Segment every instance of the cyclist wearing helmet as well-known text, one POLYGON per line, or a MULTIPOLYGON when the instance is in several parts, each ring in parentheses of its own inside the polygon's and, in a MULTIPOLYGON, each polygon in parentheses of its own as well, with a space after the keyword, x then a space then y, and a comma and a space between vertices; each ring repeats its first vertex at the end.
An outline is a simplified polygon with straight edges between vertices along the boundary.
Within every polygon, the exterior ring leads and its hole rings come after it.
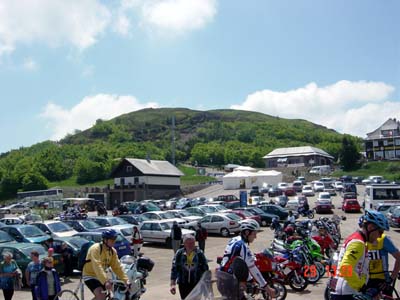
POLYGON ((105 300, 106 294, 102 292, 107 289, 109 291, 112 287, 112 283, 107 278, 105 270, 110 267, 120 280, 124 281, 127 284, 129 284, 127 275, 123 271, 115 249, 113 247, 118 234, 114 229, 106 229, 102 234, 102 243, 93 244, 89 249, 86 258, 85 264, 82 271, 82 276, 85 283, 95 296, 95 300, 105 300))
POLYGON ((388 222, 383 214, 379 212, 366 210, 364 218, 361 221, 361 229, 350 235, 345 241, 339 255, 339 260, 336 277, 331 282, 330 287, 332 291, 331 296, 331 300, 354 300, 353 296, 360 292, 367 295, 372 298, 379 292, 374 289, 366 289, 366 284, 368 277, 369 262, 368 255, 367 242, 372 243, 376 243, 377 239, 383 234, 384 230, 389 230, 388 222))
POLYGON ((275 293, 274 289, 268 287, 266 282, 261 273, 258 269, 255 264, 255 257, 247 245, 251 243, 256 239, 257 235, 257 229, 255 224, 249 223, 243 223, 241 226, 241 231, 240 236, 235 237, 231 239, 225 249, 223 258, 222 258, 220 271, 221 270, 232 274, 233 272, 231 265, 236 257, 241 257, 245 262, 249 270, 250 275, 255 279, 261 288, 265 288, 269 295, 273 297, 275 293))

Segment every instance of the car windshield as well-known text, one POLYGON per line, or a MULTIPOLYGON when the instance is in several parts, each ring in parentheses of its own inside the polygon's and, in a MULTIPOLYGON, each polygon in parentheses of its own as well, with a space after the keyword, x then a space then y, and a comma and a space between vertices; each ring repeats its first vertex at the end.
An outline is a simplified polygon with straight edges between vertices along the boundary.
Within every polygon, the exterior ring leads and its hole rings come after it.
POLYGON ((14 242, 15 240, 8 234, 6 232, 0 231, 0 243, 14 242))
POLYGON ((39 245, 32 244, 31 246, 26 247, 19 249, 28 257, 30 257, 30 253, 35 250, 40 254, 38 255, 46 255, 47 253, 43 246, 39 245))
POLYGON ((205 207, 201 207, 201 210, 205 213, 211 213, 216 211, 217 210, 210 208, 212 207, 203 206, 205 207))
POLYGON ((319 198, 321 199, 328 200, 330 199, 330 195, 328 194, 321 194, 319 198))
POLYGON ((78 237, 74 237, 69 240, 69 243, 73 245, 76 248, 80 249, 84 244, 88 242, 86 239, 78 237))
POLYGON ((229 213, 231 214, 226 214, 226 218, 227 217, 232 220, 239 221, 242 219, 242 218, 235 214, 229 213))
POLYGON ((183 217, 188 217, 193 215, 189 212, 187 211, 180 211, 178 212, 177 213, 177 214, 183 217))
POLYGON ((253 215, 251 212, 243 210, 244 211, 241 211, 243 216, 248 217, 254 216, 253 215))
POLYGON ((255 207, 251 209, 256 212, 258 214, 264 214, 264 211, 259 208, 255 207))
POLYGON ((129 236, 133 234, 133 227, 128 227, 130 228, 125 228, 120 230, 122 234, 122 235, 127 236, 129 236))
POLYGON ((170 212, 165 212, 159 215, 164 219, 172 219, 176 217, 170 212))
POLYGON ((128 224, 130 224, 121 218, 117 217, 112 217, 114 218, 109 218, 108 220, 111 226, 119 225, 128 224))
POLYGON ((81 225, 87 229, 94 229, 101 228, 101 226, 93 221, 89 220, 83 220, 85 221, 81 221, 81 225))
POLYGON ((34 226, 28 226, 20 228, 21 233, 26 237, 34 237, 47 235, 45 233, 38 228, 34 226))
POLYGON ((48 226, 52 232, 65 232, 73 230, 71 227, 64 223, 60 222, 55 222, 57 223, 52 223, 48 224, 48 226))
POLYGON ((213 207, 218 211, 226 210, 226 207, 225 207, 221 205, 214 205, 211 207, 213 207))
POLYGON ((347 201, 347 203, 351 205, 356 205, 358 202, 354 200, 347 201))
POLYGON ((166 230, 171 229, 171 228, 168 223, 164 222, 162 223, 160 223, 160 227, 161 225, 162 230, 166 230))

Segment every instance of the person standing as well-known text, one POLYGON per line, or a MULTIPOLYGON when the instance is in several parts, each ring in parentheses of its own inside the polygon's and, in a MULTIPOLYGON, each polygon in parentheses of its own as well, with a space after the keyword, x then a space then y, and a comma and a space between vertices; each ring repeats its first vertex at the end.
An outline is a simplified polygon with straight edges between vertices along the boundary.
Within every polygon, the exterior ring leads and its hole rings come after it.
POLYGON ((387 235, 383 234, 380 238, 378 238, 376 244, 371 243, 367 243, 369 258, 370 261, 369 266, 369 279, 367 285, 368 288, 375 288, 381 290, 383 294, 391 297, 393 292, 392 286, 392 282, 397 279, 400 269, 400 254, 399 250, 392 241, 387 235), (389 274, 389 253, 394 257, 395 261, 393 271, 389 274))
POLYGON ((64 241, 61 246, 61 253, 63 261, 64 269, 64 277, 66 278, 72 275, 73 274, 72 261, 73 252, 71 248, 69 248, 67 244, 64 241))
POLYGON ((61 291, 61 286, 60 279, 57 272, 53 267, 53 257, 45 257, 43 260, 43 265, 44 265, 43 269, 39 273, 37 278, 36 295, 37 299, 44 300, 54 300, 57 294, 57 293, 61 291))
POLYGON ((40 261, 39 257, 39 253, 35 250, 33 250, 30 254, 30 256, 32 260, 28 265, 25 271, 25 276, 28 287, 30 287, 32 295, 32 300, 37 300, 35 291, 37 282, 37 277, 39 273, 43 267, 42 263, 40 261))
POLYGON ((3 260, 0 264, 0 286, 3 291, 4 300, 11 300, 14 294, 15 286, 20 282, 22 277, 22 273, 17 264, 13 259, 12 253, 6 251, 3 255, 3 260))
POLYGON ((198 246, 205 254, 205 243, 208 236, 208 233, 206 228, 202 227, 202 226, 201 222, 198 222, 198 227, 196 231, 196 239, 198 242, 198 246))
POLYGON ((170 280, 170 291, 174 296, 176 293, 176 284, 178 284, 179 291, 181 299, 185 299, 202 277, 203 273, 209 269, 207 261, 202 251, 195 246, 195 237, 192 235, 188 235, 184 237, 184 247, 179 249, 175 255, 172 264, 170 280))
POLYGON ((171 231, 171 241, 174 254, 176 254, 176 253, 180 247, 182 239, 182 233, 181 229, 176 221, 174 221, 173 224, 171 231))
POLYGON ((387 219, 381 212, 366 210, 365 215, 359 223, 361 229, 350 235, 345 241, 340 251, 337 270, 331 289, 331 300, 354 300, 353 295, 366 295, 373 299, 378 294, 378 290, 371 288, 367 289, 366 285, 369 273, 369 264, 367 242, 375 244, 382 235, 385 230, 389 230, 389 225, 387 219))
POLYGON ((134 256, 137 257, 139 256, 140 250, 143 244, 143 239, 141 234, 137 226, 133 226, 133 233, 132 237, 133 251, 134 256))

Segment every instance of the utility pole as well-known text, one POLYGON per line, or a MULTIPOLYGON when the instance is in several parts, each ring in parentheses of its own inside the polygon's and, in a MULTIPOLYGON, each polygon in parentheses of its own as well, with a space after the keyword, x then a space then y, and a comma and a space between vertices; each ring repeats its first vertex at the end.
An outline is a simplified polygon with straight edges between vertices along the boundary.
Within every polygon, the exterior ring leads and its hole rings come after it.
POLYGON ((172 138, 171 144, 171 155, 172 163, 175 167, 176 162, 175 164, 175 117, 176 116, 172 115, 172 119, 171 134, 171 140, 172 138))

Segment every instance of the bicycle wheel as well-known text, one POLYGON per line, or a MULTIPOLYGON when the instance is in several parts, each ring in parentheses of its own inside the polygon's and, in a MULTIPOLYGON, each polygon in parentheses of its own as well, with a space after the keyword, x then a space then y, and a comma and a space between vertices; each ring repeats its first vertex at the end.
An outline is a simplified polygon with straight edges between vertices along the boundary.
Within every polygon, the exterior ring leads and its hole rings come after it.
POLYGON ((56 295, 55 299, 64 300, 79 300, 79 298, 73 291, 69 290, 62 290, 56 295))

